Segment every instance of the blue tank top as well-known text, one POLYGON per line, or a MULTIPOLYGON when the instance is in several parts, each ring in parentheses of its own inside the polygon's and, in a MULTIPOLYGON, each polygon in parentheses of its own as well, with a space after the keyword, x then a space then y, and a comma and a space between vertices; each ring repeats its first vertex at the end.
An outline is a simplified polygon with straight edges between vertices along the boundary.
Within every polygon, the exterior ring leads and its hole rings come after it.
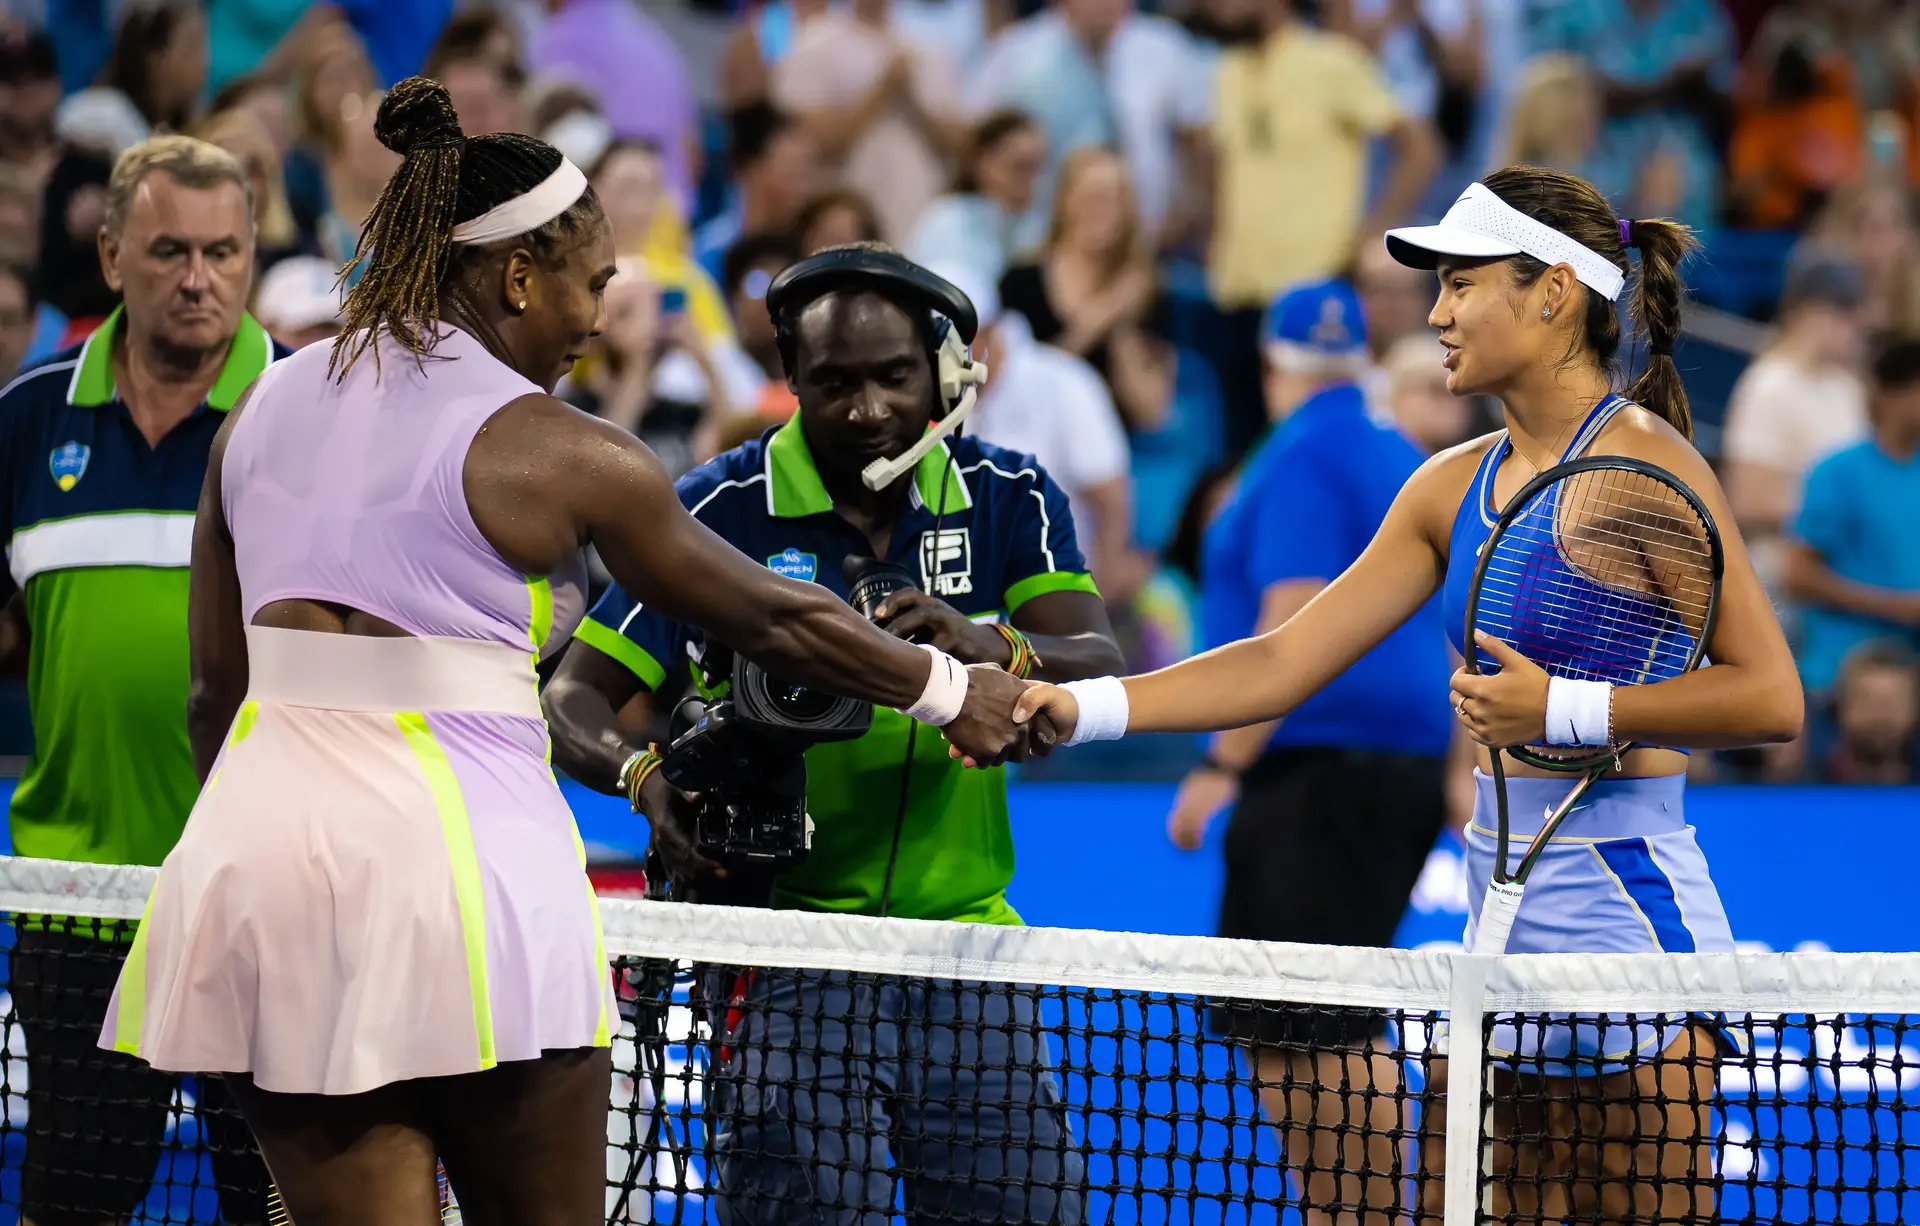
MULTIPOLYGON (((1619 684, 1641 684, 1662 680, 1678 671, 1677 662, 1689 654, 1693 643, 1658 642, 1655 635, 1621 636, 1614 630, 1623 620, 1609 614, 1620 604, 1645 601, 1646 597, 1591 585, 1594 594, 1584 609, 1531 616, 1524 604, 1512 610, 1513 620, 1523 626, 1551 625, 1552 633, 1514 642, 1516 648, 1547 670, 1560 673, 1577 660, 1581 674, 1619 684)), ((1455 519, 1450 536, 1447 570, 1442 591, 1443 616, 1450 641, 1464 655, 1468 594, 1479 557, 1503 508, 1493 505, 1494 475, 1512 446, 1505 434, 1483 457, 1455 519)), ((1628 401, 1610 393, 1592 409, 1558 462, 1563 463, 1582 455, 1628 401)), ((1556 510, 1551 500, 1527 514, 1550 519, 1556 510)), ((1565 567, 1557 557, 1544 557, 1538 565, 1565 567)), ((1541 531, 1542 550, 1550 549, 1550 533, 1541 531)), ((1494 661, 1481 651, 1481 667, 1491 669, 1494 661)))

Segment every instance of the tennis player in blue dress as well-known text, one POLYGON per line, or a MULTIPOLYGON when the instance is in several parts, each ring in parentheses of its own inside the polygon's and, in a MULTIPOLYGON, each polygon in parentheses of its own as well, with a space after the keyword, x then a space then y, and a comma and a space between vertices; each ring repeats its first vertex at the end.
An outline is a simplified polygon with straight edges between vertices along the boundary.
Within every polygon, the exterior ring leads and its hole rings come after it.
MULTIPOLYGON (((1498 672, 1453 675, 1451 701, 1480 750, 1479 802, 1469 840, 1470 944, 1494 859, 1494 796, 1486 747, 1545 743, 1549 674, 1507 644, 1485 636, 1464 644, 1465 602, 1477 556, 1500 510, 1538 473, 1577 455, 1631 457, 1669 471, 1697 493, 1721 528, 1726 566, 1704 666, 1676 677, 1606 689, 1611 741, 1636 745, 1580 802, 1535 868, 1506 947, 1511 952, 1731 951, 1734 938, 1684 813, 1686 752, 1792 740, 1802 728, 1802 698, 1790 652, 1711 470, 1692 445, 1689 407, 1670 353, 1680 327, 1680 263, 1695 244, 1685 227, 1665 221, 1622 221, 1591 183, 1557 171, 1512 166, 1470 186, 1438 225, 1389 232, 1388 247, 1400 262, 1437 272, 1441 288, 1430 321, 1440 332, 1450 392, 1498 396, 1507 428, 1433 457, 1406 484, 1371 543, 1351 567, 1276 631, 1228 645, 1150 675, 1031 687, 1015 716, 1045 721, 1035 735, 1068 745, 1135 732, 1207 732, 1284 717, 1413 616, 1438 591, 1457 647, 1476 647, 1498 672), (1614 391, 1621 329, 1615 310, 1637 248, 1641 264, 1630 295, 1631 317, 1650 354, 1645 373, 1621 394, 1614 391)), ((1712 1221, 1715 1197, 1709 1119, 1723 1040, 1712 1019, 1616 1019, 1612 1025, 1558 1015, 1493 1028, 1488 1051, 1496 1073, 1490 1137, 1492 1212, 1508 1221, 1682 1222, 1712 1221)), ((1573 781, 1507 763, 1514 838, 1525 841, 1573 781)), ((1445 1072, 1437 1067, 1423 1127, 1421 1170, 1441 1170, 1445 1072)), ((1441 1180, 1421 1180, 1422 1212, 1439 1213, 1441 1180)), ((1543 657, 1573 646, 1532 644, 1543 657)))

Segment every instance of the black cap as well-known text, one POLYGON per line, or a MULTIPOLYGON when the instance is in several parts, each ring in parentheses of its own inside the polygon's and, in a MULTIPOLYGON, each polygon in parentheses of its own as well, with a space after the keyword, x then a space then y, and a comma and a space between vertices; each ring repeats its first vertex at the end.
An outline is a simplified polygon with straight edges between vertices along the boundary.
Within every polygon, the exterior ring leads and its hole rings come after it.
POLYGON ((55 48, 51 37, 43 31, 11 32, 0 36, 0 84, 15 85, 58 79, 58 68, 55 48))

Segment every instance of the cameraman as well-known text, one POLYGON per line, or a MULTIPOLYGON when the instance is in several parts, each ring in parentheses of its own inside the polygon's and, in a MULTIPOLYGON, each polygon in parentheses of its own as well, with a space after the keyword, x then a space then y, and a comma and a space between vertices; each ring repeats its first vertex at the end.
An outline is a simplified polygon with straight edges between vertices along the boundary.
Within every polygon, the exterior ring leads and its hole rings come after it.
MULTIPOLYGON (((910 473, 875 493, 861 481, 868 464, 906 453, 944 411, 936 319, 916 279, 945 284, 882 247, 824 252, 799 266, 853 262, 859 271, 835 278, 793 279, 794 293, 770 301, 798 411, 790 422, 683 477, 679 496, 702 524, 782 574, 819 583, 846 598, 845 558, 883 559, 907 570, 920 590, 895 592, 875 613, 895 635, 935 644, 964 661, 1000 664, 1024 675, 1062 680, 1108 674, 1122 663, 1103 604, 1084 566, 1064 495, 1032 460, 961 436, 935 448, 910 473)), ((720 1203, 731 1221, 853 1220, 893 1210, 892 1167, 905 1171, 907 1203, 915 1217, 1078 1223, 1082 1164, 1059 1108, 1032 994, 829 972, 755 970, 719 987, 727 997, 709 1003, 717 1034, 714 1100, 720 1203)), ((811 855, 774 882, 774 907, 1006 924, 1021 923, 1005 897, 1014 864, 1003 771, 963 771, 937 735, 911 736, 907 720, 877 709, 867 736, 808 750, 807 806, 816 826, 811 855)), ((696 630, 639 605, 616 586, 597 603, 545 695, 557 762, 584 784, 613 793, 631 748, 615 712, 692 659, 710 664, 720 652, 696 630)), ((695 851, 679 799, 656 770, 637 795, 673 878, 694 881, 714 867, 695 851)))

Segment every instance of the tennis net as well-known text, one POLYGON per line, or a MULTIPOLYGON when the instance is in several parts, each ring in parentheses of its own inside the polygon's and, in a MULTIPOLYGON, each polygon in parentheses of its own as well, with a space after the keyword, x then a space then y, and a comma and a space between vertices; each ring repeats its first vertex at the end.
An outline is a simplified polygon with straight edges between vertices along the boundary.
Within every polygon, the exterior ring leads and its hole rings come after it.
MULTIPOLYGON (((804 1222, 1311 1223, 1647 1222, 1920 1223, 1920 954, 1789 954, 1476 957, 1452 951, 1367 950, 751 911, 606 899, 601 914, 621 1013, 608 1106, 606 1215, 611 1222, 804 1222)), ((50 1209, 97 1213, 109 1192, 140 1222, 263 1222, 264 1178, 216 1078, 161 1079, 96 1050, 98 1019, 153 870, 0 859, 0 933, 10 994, 0 1009, 0 1221, 12 1220, 24 1190, 50 1209), (151 1124, 151 1139, 101 1126, 102 1105, 151 1124)))

